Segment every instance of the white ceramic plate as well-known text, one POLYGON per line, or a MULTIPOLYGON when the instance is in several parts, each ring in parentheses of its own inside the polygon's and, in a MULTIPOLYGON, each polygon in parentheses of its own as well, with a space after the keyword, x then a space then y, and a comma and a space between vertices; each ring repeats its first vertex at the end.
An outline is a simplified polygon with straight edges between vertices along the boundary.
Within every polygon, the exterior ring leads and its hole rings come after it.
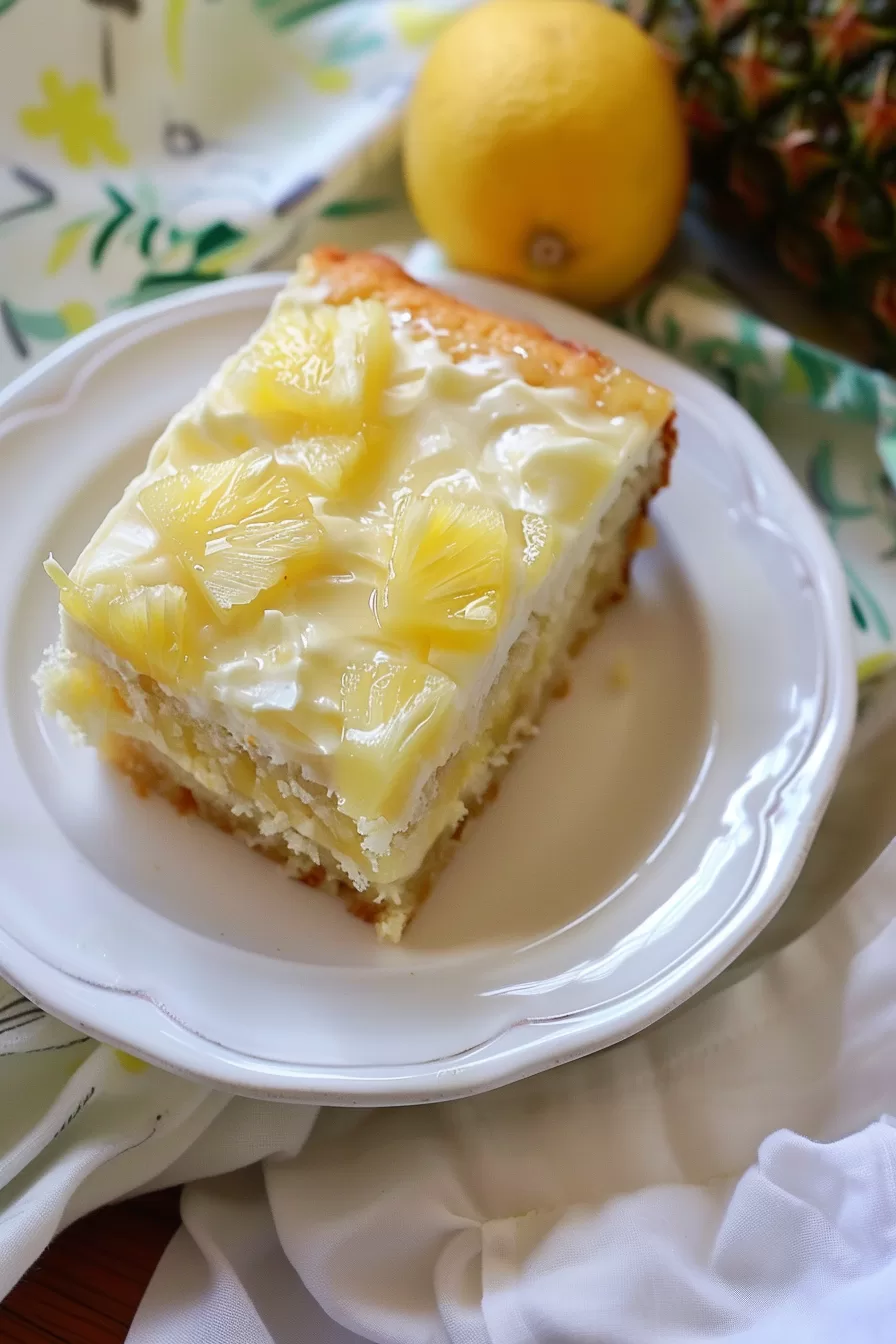
POLYGON ((248 276, 170 298, 104 322, 50 358, 0 397, 0 966, 31 999, 86 1031, 169 1068, 247 1093, 341 1104, 436 1100, 492 1087, 613 1043, 660 1017, 711 979, 745 947, 782 903, 799 869, 847 747, 854 710, 854 676, 843 585, 834 552, 807 502, 757 426, 717 389, 665 356, 579 312, 497 284, 443 273, 441 284, 483 306, 539 320, 560 336, 595 345, 677 393, 681 442, 671 485, 656 508, 660 545, 636 560, 634 590, 579 659, 572 694, 549 709, 541 736, 516 762, 496 803, 468 829, 464 847, 400 947, 383 947, 333 899, 299 886, 235 842, 156 800, 142 801, 39 714, 31 675, 56 630, 55 591, 40 566, 50 548, 67 566, 135 471, 167 419, 260 321, 280 283, 278 276, 248 276))

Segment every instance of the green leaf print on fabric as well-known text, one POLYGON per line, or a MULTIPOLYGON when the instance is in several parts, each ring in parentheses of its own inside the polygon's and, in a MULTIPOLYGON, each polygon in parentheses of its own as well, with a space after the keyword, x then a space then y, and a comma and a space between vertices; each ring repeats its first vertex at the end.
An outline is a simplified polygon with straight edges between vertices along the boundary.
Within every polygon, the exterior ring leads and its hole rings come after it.
MULTIPOLYGON (((887 617, 877 599, 861 578, 856 570, 840 553, 840 558, 847 582, 853 619, 860 630, 866 633, 871 628, 883 641, 889 641, 892 633, 887 617)), ((832 532, 832 539, 836 542, 836 534, 832 532)))
POLYGON ((811 404, 821 409, 839 411, 869 422, 876 421, 878 412, 878 397, 874 374, 850 362, 803 342, 794 340, 784 359, 802 376, 811 404))
POLYGON ((157 230, 162 222, 158 215, 153 215, 143 223, 139 234, 138 249, 142 257, 149 257, 151 252, 152 242, 157 230))
POLYGON ((386 39, 382 34, 371 30, 359 31, 356 25, 346 25, 329 40, 322 55, 322 63, 326 66, 337 65, 355 60, 381 47, 386 39))
POLYGON ((290 28, 317 14, 343 3, 345 0, 305 0, 298 4, 293 0, 252 0, 252 6, 256 13, 273 27, 275 31, 282 31, 290 28))
POLYGON ((825 440, 816 447, 806 467, 806 483, 810 496, 836 526, 855 520, 876 519, 887 540, 878 550, 878 558, 889 561, 896 558, 896 489, 875 459, 871 470, 858 470, 852 455, 847 447, 825 440), (846 488, 837 484, 838 466, 841 480, 850 482, 846 488))
POLYGON ((96 236, 90 250, 91 265, 95 268, 99 266, 108 247, 117 232, 135 213, 135 207, 115 188, 106 183, 104 190, 115 208, 114 213, 105 223, 96 236))
POLYGON ((363 198, 339 200, 331 202, 320 211, 320 218, 344 219, 378 213, 397 207, 399 203, 387 197, 363 198))
POLYGON ((214 281, 223 278, 223 272, 214 272, 204 273, 194 268, 178 272, 160 273, 147 273, 138 280, 131 292, 114 301, 114 307, 127 307, 183 290, 189 287, 214 281))
POLYGON ((872 511, 866 502, 858 503, 850 502, 841 498, 836 487, 834 473, 834 449, 831 441, 822 441, 809 461, 807 472, 807 482, 810 492, 816 503, 834 519, 858 519, 867 517, 872 511))
POLYGON ((678 349, 681 341, 682 331, 681 327, 677 320, 670 314, 665 314, 663 321, 663 344, 666 349, 673 352, 678 349))
POLYGON ((246 234, 242 230, 235 228, 225 221, 219 221, 197 234, 194 239, 194 254, 197 261, 230 247, 244 238, 246 234))
POLYGON ((0 17, 4 14, 16 4, 18 0, 0 0, 0 17))
POLYGON ((86 329, 96 320, 96 313, 91 305, 82 301, 72 300, 62 304, 54 311, 28 310, 5 299, 0 299, 0 321, 11 346, 21 358, 27 358, 31 349, 28 338, 38 341, 55 343, 86 329))
MULTIPOLYGON (((878 547, 878 559, 888 563, 896 558, 896 494, 887 477, 878 467, 870 473, 853 471, 845 476, 850 482, 847 494, 837 480, 838 448, 831 440, 824 440, 818 444, 806 467, 806 484, 810 495, 817 507, 826 515, 828 531, 838 551, 847 581, 852 615, 857 628, 864 633, 872 632, 886 642, 893 636, 892 625, 881 603, 850 561, 841 542, 841 531, 856 523, 870 522, 872 526, 865 543, 870 554, 873 544, 878 547), (872 537, 890 537, 891 545, 871 542, 872 537)), ((840 455, 841 467, 849 468, 852 460, 840 455)))
POLYGON ((765 355, 761 347, 751 342, 741 343, 734 339, 715 336, 692 342, 685 347, 687 357, 722 386, 735 399, 742 403, 756 419, 761 419, 767 396, 766 384, 767 368, 765 355))
POLYGON ((840 414, 876 427, 878 453, 892 483, 896 487, 896 383, 884 373, 870 369, 799 338, 790 337, 786 332, 734 307, 722 294, 698 293, 692 285, 652 283, 610 315, 615 324, 673 352, 714 379, 761 421, 770 398, 785 398, 825 412, 840 414))
POLYGON ((218 220, 201 229, 190 231, 166 225, 155 215, 145 223, 141 237, 141 243, 152 225, 148 246, 153 239, 163 234, 169 246, 161 249, 147 271, 138 277, 131 291, 113 301, 111 307, 124 307, 179 291, 191 285, 207 283, 225 277, 227 265, 237 249, 247 241, 248 234, 224 220, 218 220), (177 264, 171 264, 174 258, 178 259, 177 264))
MULTIPOLYGON (((225 274, 223 260, 234 256, 248 235, 224 219, 195 230, 186 230, 169 223, 156 211, 156 195, 135 188, 131 200, 117 187, 106 182, 102 189, 111 209, 72 222, 57 237, 48 266, 58 270, 67 261, 82 239, 95 229, 89 248, 91 268, 100 269, 113 242, 119 240, 150 264, 148 273, 137 278, 133 294, 118 302, 132 302, 144 280, 151 289, 156 273, 180 277, 193 276, 196 284, 225 274)), ((176 287, 181 289, 188 281, 181 277, 176 287)))
POLYGON ((32 312, 9 305, 9 311, 13 314, 18 330, 25 335, 44 341, 55 341, 63 338, 68 334, 66 323, 56 312, 32 312))

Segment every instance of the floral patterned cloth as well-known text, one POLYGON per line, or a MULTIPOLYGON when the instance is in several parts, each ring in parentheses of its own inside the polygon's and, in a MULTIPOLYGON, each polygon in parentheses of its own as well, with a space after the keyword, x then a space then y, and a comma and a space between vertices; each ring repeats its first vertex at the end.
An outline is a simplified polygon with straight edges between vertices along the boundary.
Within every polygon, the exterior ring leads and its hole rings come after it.
POLYGON ((394 145, 398 112, 423 49, 457 6, 457 0, 381 4, 380 0, 21 0, 0 0, 0 383, 97 318, 134 303, 257 265, 287 244, 303 215, 320 211, 394 145))
MULTIPOLYGON (((380 169, 394 154, 399 109, 426 46, 466 0, 68 0, 0 0, 0 386, 73 333, 119 308, 279 259, 324 238, 359 246, 414 236, 395 166, 380 169)), ((849 580, 859 659, 872 671, 896 655, 896 388, 892 381, 757 320, 703 279, 683 278, 647 289, 615 314, 615 320, 714 377, 760 420, 825 517, 849 580)))

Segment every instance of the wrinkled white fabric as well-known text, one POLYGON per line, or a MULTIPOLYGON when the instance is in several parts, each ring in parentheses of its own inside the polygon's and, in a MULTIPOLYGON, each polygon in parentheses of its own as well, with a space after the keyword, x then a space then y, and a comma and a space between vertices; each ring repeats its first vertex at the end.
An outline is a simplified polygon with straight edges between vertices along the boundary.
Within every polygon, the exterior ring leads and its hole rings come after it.
POLYGON ((818 925, 747 978, 619 1048, 485 1096, 438 1106, 367 1112, 326 1111, 296 1156, 269 1156, 259 1173, 202 1182, 184 1194, 184 1225, 157 1271, 127 1344, 207 1344, 231 1338, 259 1344, 344 1344, 357 1337, 392 1344, 690 1344, 719 1340, 748 1344, 888 1344, 896 1329, 896 1128, 888 1117, 896 1101, 896 844, 818 925))
POLYGON ((189 1339, 190 1344, 219 1344, 232 1340, 244 1344, 271 1344, 271 1339, 286 1339, 311 1344, 345 1344, 358 1337, 347 1334, 322 1311, 293 1270, 278 1241, 264 1190, 262 1170, 258 1166, 214 1181, 196 1182, 185 1191, 182 1201, 183 1228, 170 1243, 132 1325, 127 1344, 172 1344, 189 1339))
POLYGON ((95 1208, 143 1189, 169 1185, 242 1167, 271 1155, 296 1154, 314 1121, 316 1110, 232 1098, 151 1068, 46 1017, 0 981, 0 1290, 2 1298, 46 1247, 58 1230, 95 1208))

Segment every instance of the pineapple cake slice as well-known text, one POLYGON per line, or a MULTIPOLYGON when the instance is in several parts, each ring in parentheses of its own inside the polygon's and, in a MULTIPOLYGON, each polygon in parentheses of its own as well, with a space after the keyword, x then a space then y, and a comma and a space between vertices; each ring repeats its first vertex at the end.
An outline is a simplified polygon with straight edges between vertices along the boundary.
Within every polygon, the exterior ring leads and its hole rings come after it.
POLYGON ((509 582, 508 536, 502 512, 486 503, 455 496, 437 495, 404 498, 398 508, 388 579, 382 594, 381 615, 385 629, 403 632, 422 645, 440 644, 450 647, 486 646, 496 638, 509 582))
POLYGON ((602 611, 623 594, 650 497, 665 483, 675 440, 670 396, 593 351, 554 340, 534 325, 485 313, 415 282, 387 257, 320 249, 302 262, 260 327, 164 429, 148 460, 67 574, 50 561, 62 611, 60 638, 37 673, 45 708, 146 788, 170 797, 287 866, 289 873, 339 896, 385 939, 397 940, 454 851, 466 818, 493 797, 497 776, 528 737, 566 671, 568 651, 593 629, 602 611))
POLYGON ((162 477, 144 487, 137 498, 141 509, 171 554, 181 563, 186 577, 196 583, 220 618, 226 620, 234 607, 245 606, 279 583, 296 580, 320 559, 322 534, 299 483, 278 471, 271 457, 252 450, 233 459, 196 467, 162 477))

